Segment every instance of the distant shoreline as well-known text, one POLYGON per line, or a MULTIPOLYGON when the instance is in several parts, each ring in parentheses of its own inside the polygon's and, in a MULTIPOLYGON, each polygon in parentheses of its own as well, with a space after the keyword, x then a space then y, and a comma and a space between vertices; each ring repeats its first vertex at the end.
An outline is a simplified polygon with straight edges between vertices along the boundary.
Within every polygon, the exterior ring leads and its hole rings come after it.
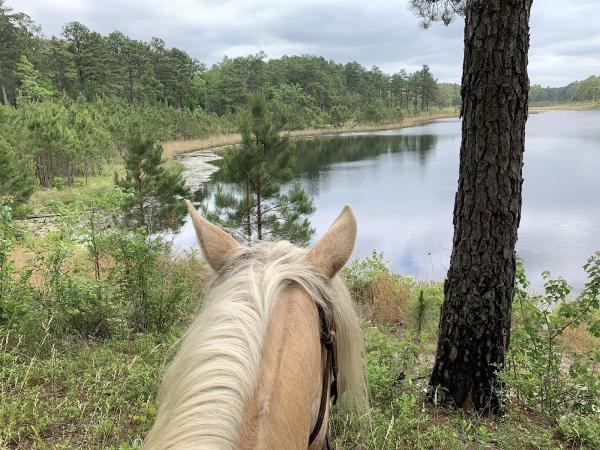
MULTIPOLYGON (((430 113, 424 113, 406 117, 400 122, 394 122, 382 124, 357 124, 340 127, 333 127, 312 129, 296 130, 287 133, 294 139, 309 139, 320 136, 357 132, 380 131, 405 128, 422 125, 438 119, 459 117, 459 110, 458 110, 430 113)), ((201 150, 218 151, 228 146, 237 145, 242 141, 239 133, 228 133, 215 135, 199 139, 166 141, 163 145, 167 159, 176 159, 185 154, 201 150)), ((600 103, 559 103, 547 105, 534 105, 529 107, 529 113, 534 113, 557 110, 570 110, 575 111, 600 109, 600 103)))
MULTIPOLYGON (((440 119, 458 117, 460 111, 456 110, 431 113, 426 112, 418 115, 405 117, 401 122, 393 122, 382 124, 358 124, 339 127, 315 128, 285 132, 294 139, 309 139, 320 136, 327 135, 335 135, 345 133, 373 131, 379 131, 417 126, 440 119)), ((165 155, 168 159, 175 159, 185 154, 201 150, 217 151, 225 147, 241 143, 241 137, 239 133, 230 133, 211 136, 202 139, 168 141, 163 144, 165 155)))
POLYGON ((588 102, 572 102, 568 103, 559 103, 544 105, 538 105, 530 106, 529 111, 531 113, 547 111, 567 110, 574 111, 593 110, 600 109, 600 103, 588 102))

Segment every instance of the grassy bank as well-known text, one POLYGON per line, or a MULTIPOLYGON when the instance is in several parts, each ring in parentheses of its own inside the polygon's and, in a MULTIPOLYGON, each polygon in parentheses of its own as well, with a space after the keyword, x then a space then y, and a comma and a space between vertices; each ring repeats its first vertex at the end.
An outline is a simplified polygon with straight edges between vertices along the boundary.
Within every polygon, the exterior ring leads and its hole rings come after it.
MULTIPOLYGON (((582 352, 598 350, 600 342, 583 329, 570 327, 555 344, 555 351, 565 356, 559 366, 560 378, 548 371, 558 403, 551 407, 540 404, 535 392, 544 382, 529 364, 534 357, 525 351, 530 343, 522 337, 528 326, 515 304, 512 349, 506 374, 506 413, 498 418, 483 416, 470 412, 444 409, 427 402, 425 394, 436 347, 436 333, 443 288, 441 283, 421 283, 390 272, 380 255, 375 254, 370 258, 355 262, 342 273, 358 305, 363 324, 367 354, 367 372, 372 399, 370 415, 360 418, 350 417, 335 408, 330 422, 332 443, 337 450, 457 449, 600 449, 599 415, 592 409, 588 411, 576 402, 561 403, 566 392, 575 399, 581 390, 594 385, 576 376, 598 377, 596 372, 578 366, 579 375, 571 373, 582 352)), ((154 421, 158 385, 162 374, 201 299, 206 280, 200 277, 189 287, 190 301, 180 308, 175 324, 163 332, 122 330, 112 336, 81 338, 51 327, 46 321, 36 322, 22 318, 22 325, 0 335, 0 449, 137 449, 154 421)), ((171 261, 181 273, 196 274, 202 269, 195 258, 183 258, 171 261)))
MULTIPOLYGON (((0 448, 25 449, 137 449, 152 423, 156 409, 156 393, 160 377, 173 347, 183 332, 183 328, 178 328, 165 335, 139 335, 126 339, 52 344, 47 351, 32 354, 22 354, 16 349, 1 354, 0 383, 0 448)), ((424 380, 411 384, 405 379, 396 379, 400 366, 409 380, 424 373, 423 362, 429 362, 432 354, 386 328, 378 328, 371 325, 366 327, 370 377, 375 401, 372 425, 361 426, 341 415, 334 416, 332 423, 335 448, 354 450, 357 443, 362 443, 364 449, 382 450, 387 449, 538 448, 570 448, 559 427, 549 419, 517 403, 511 405, 509 414, 498 420, 461 412, 443 410, 427 404, 423 397, 424 380)))

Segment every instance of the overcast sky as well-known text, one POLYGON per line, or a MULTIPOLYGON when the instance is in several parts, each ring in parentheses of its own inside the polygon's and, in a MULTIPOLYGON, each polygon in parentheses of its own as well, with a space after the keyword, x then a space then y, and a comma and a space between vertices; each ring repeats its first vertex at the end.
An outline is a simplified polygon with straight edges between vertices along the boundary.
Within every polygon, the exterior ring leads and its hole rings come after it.
MULTIPOLYGON (((408 10, 406 0, 365 0, 361 1, 317 0, 6 0, 9 7, 28 13, 41 26, 45 36, 59 35, 64 23, 76 20, 103 34, 118 30, 133 38, 147 41, 154 36, 164 39, 167 45, 184 49, 193 57, 209 65, 220 60, 224 56, 243 56, 263 50, 270 58, 293 54, 317 54, 343 63, 355 60, 367 66, 376 65, 390 74, 403 67, 411 71, 427 63, 440 81, 460 81, 462 62, 462 23, 460 19, 448 27, 436 25, 427 30, 420 28, 418 19, 408 10)), ((594 74, 600 75, 600 0, 536 0, 533 7, 531 27, 530 76, 531 82, 558 87, 594 74)))

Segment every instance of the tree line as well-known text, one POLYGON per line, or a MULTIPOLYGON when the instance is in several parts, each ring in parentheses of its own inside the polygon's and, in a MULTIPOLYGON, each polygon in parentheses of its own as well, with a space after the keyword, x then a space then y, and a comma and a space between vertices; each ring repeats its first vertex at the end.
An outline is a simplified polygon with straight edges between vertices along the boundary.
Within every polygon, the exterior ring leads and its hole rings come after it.
POLYGON ((67 23, 59 36, 48 38, 42 35, 40 27, 26 14, 12 11, 0 0, 0 98, 4 104, 17 104, 19 96, 33 101, 64 95, 73 98, 83 97, 90 100, 100 97, 116 97, 130 104, 143 103, 168 105, 177 108, 200 109, 220 115, 238 112, 246 107, 250 94, 257 91, 265 92, 268 100, 276 101, 284 124, 295 127, 348 120, 352 114, 356 120, 377 121, 401 110, 425 110, 440 106, 458 105, 460 101, 459 85, 438 83, 427 65, 412 74, 403 69, 390 76, 376 66, 369 69, 356 62, 343 64, 314 55, 292 56, 270 59, 264 53, 236 58, 225 57, 218 63, 209 68, 180 49, 167 47, 164 41, 155 37, 148 42, 132 39, 118 31, 103 35, 78 22, 67 23), (290 117, 298 107, 302 110, 303 118, 290 117))
POLYGON ((562 87, 543 87, 538 84, 532 85, 530 89, 530 100, 534 103, 540 103, 544 102, 551 103, 572 102, 589 101, 600 102, 600 76, 593 76, 593 75, 583 80, 574 82, 562 87))

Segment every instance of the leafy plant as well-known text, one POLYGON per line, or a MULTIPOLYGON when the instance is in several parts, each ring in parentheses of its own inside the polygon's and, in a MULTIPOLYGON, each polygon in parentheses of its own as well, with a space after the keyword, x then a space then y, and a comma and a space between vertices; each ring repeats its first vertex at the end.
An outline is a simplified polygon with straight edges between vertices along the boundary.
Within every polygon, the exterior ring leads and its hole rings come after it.
POLYGON ((587 413, 594 413, 600 405, 600 400, 597 394, 600 390, 600 374, 598 370, 600 362, 600 351, 595 349, 583 354, 571 354, 567 356, 560 345, 560 338, 568 328, 586 326, 589 333, 600 337, 600 323, 597 314, 600 304, 600 253, 595 253, 586 263, 584 268, 589 278, 582 292, 575 298, 570 298, 571 288, 563 278, 552 278, 548 272, 542 273, 545 280, 545 293, 541 295, 530 295, 526 290, 529 285, 524 273, 522 263, 518 263, 517 284, 514 308, 517 316, 512 338, 508 367, 503 376, 519 396, 531 404, 555 416, 565 411, 576 410, 587 413))
POLYGON ((6 332, 20 320, 25 313, 27 308, 26 303, 29 293, 27 286, 29 279, 29 272, 22 273, 18 276, 15 266, 10 257, 10 255, 17 238, 17 230, 13 221, 11 208, 0 203, 0 336, 6 332))

